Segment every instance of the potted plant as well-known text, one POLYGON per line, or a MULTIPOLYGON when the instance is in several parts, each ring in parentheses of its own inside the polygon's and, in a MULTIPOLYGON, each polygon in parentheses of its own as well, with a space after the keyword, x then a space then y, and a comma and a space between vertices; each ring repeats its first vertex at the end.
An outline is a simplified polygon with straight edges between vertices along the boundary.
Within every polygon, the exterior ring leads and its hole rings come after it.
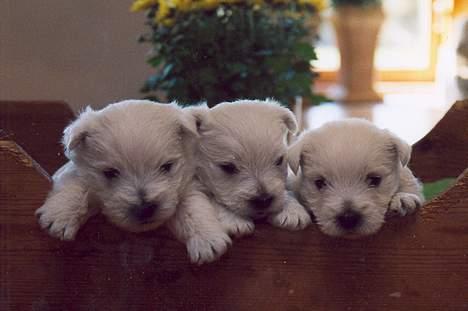
POLYGON ((338 78, 342 91, 338 99, 344 102, 365 102, 382 101, 381 97, 374 89, 374 84, 376 77, 376 72, 374 68, 374 57, 378 36, 384 17, 381 2, 380 0, 332 0, 335 15, 332 16, 332 22, 336 31, 337 43, 340 53, 340 59, 341 63, 338 78))
POLYGON ((305 22, 311 16, 316 15, 324 6, 325 0, 140 0, 133 2, 132 11, 145 11, 149 32, 142 35, 139 41, 151 44, 151 50, 147 61, 156 71, 145 81, 142 91, 149 97, 157 96, 162 93, 167 100, 176 100, 182 103, 191 104, 206 101, 210 107, 223 101, 244 98, 263 98, 272 97, 286 104, 291 102, 297 95, 313 101, 321 97, 312 94, 312 85, 316 74, 311 70, 310 61, 316 58, 314 47, 307 39, 309 34, 305 22))

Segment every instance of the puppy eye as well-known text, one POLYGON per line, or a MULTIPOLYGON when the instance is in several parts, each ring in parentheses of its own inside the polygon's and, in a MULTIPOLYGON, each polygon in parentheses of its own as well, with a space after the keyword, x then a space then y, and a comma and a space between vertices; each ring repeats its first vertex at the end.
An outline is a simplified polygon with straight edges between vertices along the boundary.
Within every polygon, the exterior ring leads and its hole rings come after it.
POLYGON ((165 174, 170 172, 174 164, 174 162, 173 161, 169 161, 160 166, 160 171, 165 174))
POLYGON ((284 160, 284 156, 282 156, 278 158, 275 163, 276 166, 280 166, 282 165, 284 160))
POLYGON ((324 188, 327 184, 326 180, 323 177, 316 179, 314 182, 315 185, 318 190, 320 190, 324 188))
POLYGON ((375 188, 379 186, 381 182, 382 178, 381 176, 375 175, 368 175, 366 179, 366 181, 369 187, 371 188, 375 188))
POLYGON ((119 177, 120 173, 117 169, 113 168, 108 168, 103 171, 103 175, 104 175, 106 179, 111 180, 116 178, 119 177))
POLYGON ((236 166, 232 163, 222 163, 224 164, 220 164, 219 166, 226 174, 233 175, 239 172, 239 171, 236 166))

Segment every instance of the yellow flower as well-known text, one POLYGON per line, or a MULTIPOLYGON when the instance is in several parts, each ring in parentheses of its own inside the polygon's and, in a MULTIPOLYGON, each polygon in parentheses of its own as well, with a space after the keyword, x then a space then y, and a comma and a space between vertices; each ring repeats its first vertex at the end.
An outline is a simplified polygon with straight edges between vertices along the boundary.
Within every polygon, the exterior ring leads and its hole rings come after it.
POLYGON ((219 6, 220 3, 219 0, 203 0, 201 4, 201 7, 204 9, 212 9, 218 6, 219 6))
MULTIPOLYGON (((260 10, 267 3, 286 4, 290 2, 294 2, 300 5, 307 6, 314 6, 318 12, 326 8, 329 0, 135 0, 131 7, 131 12, 140 11, 148 9, 153 6, 157 6, 156 14, 154 18, 154 22, 168 26, 172 26, 175 22, 177 14, 183 12, 187 12, 199 10, 212 10, 222 4, 233 5, 240 3, 246 4, 254 10, 260 10)), ((295 15, 291 15, 294 19, 300 15, 297 11, 295 15)))
POLYGON ((175 19, 173 18, 167 18, 163 20, 162 23, 164 25, 167 27, 169 27, 173 25, 174 25, 175 21, 175 19))
POLYGON ((133 12, 145 10, 154 5, 158 3, 158 0, 136 0, 132 5, 130 10, 133 12))
POLYGON ((183 12, 188 11, 192 8, 191 7, 192 1, 190 0, 178 0, 178 3, 176 5, 178 9, 179 10, 183 12))
POLYGON ((164 0, 159 0, 159 7, 157 13, 155 17, 156 22, 161 22, 169 15, 170 11, 170 9, 168 1, 164 0))
POLYGON ((243 0, 222 0, 222 3, 230 4, 234 4, 243 2, 243 0))
POLYGON ((298 0, 298 3, 302 5, 309 5, 313 6, 318 10, 316 11, 321 11, 327 7, 327 1, 325 0, 298 0))

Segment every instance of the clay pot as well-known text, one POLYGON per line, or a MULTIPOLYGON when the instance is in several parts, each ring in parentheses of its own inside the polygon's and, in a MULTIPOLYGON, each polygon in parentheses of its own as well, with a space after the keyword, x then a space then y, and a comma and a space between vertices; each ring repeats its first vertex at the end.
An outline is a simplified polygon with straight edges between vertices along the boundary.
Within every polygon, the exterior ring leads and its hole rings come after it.
POLYGON ((337 42, 340 53, 341 66, 340 67, 338 80, 343 90, 336 100, 346 102, 367 102, 382 101, 381 97, 374 89, 374 84, 376 77, 376 72, 374 68, 374 54, 376 47, 378 36, 384 17, 383 11, 380 5, 366 7, 344 6, 336 8, 332 20, 336 32, 337 42))

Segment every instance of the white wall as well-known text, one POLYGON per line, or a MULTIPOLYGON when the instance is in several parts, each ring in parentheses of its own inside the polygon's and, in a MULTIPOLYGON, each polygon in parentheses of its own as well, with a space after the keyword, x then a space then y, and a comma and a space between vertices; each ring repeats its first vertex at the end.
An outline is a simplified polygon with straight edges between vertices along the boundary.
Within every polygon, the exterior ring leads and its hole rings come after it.
POLYGON ((150 45, 137 43, 137 37, 145 30, 143 13, 129 13, 130 0, 32 0, 28 1, 8 0, 0 0, 0 100, 31 100, 36 99, 65 100, 76 110, 85 105, 100 106, 120 99, 141 97, 139 88, 151 69, 145 62, 145 55, 150 45))

